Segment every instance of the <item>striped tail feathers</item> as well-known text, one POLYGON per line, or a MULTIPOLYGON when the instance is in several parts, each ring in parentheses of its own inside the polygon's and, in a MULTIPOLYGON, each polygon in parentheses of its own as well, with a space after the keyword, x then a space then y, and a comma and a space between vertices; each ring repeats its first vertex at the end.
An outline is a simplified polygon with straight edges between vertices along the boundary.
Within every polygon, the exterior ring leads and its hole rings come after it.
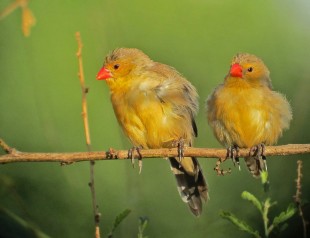
POLYGON ((195 173, 193 174, 188 173, 175 158, 171 157, 169 158, 171 166, 171 169, 175 176, 177 183, 177 187, 180 195, 183 201, 187 203, 192 213, 197 217, 201 215, 202 211, 202 205, 204 200, 205 202, 209 199, 208 192, 208 186, 204 177, 200 166, 196 158, 192 157, 186 157, 181 160, 190 160, 193 165, 195 169, 195 173))
POLYGON ((265 144, 263 143, 261 143, 252 147, 251 147, 249 156, 245 157, 245 162, 248 168, 248 169, 255 178, 259 178, 262 170, 268 171, 267 170, 266 156, 264 155, 265 149, 265 144))
POLYGON ((266 167, 265 162, 262 157, 263 156, 251 156, 249 157, 245 157, 244 159, 249 171, 250 171, 253 176, 253 177, 258 178, 260 177, 261 171, 266 170, 266 167))

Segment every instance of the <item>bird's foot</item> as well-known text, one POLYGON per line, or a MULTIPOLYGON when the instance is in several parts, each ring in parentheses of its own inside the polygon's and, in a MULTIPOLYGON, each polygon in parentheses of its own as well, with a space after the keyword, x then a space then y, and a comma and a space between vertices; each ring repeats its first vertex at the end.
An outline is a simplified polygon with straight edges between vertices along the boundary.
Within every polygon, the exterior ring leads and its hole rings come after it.
POLYGON ((220 164, 221 166, 222 161, 226 159, 224 158, 220 159, 216 162, 216 165, 214 169, 219 177, 219 175, 223 176, 227 174, 230 174, 231 172, 231 168, 230 168, 227 170, 221 169, 220 164))
POLYGON ((60 162, 60 164, 61 166, 70 165, 74 163, 75 162, 71 162, 64 161, 60 162))
POLYGON ((260 143, 260 144, 254 146, 250 148, 250 156, 251 156, 259 160, 261 157, 262 159, 264 164, 264 168, 267 172, 267 165, 265 153, 265 145, 264 143, 260 143))
POLYGON ((231 158, 233 162, 234 166, 238 165, 239 170, 241 170, 240 166, 239 157, 239 147, 236 145, 234 145, 227 148, 227 157, 225 158, 231 158))
POLYGON ((184 157, 184 139, 180 138, 179 140, 173 142, 173 146, 177 147, 178 152, 178 156, 179 162, 180 164, 181 162, 184 157))
POLYGON ((139 174, 141 174, 142 170, 142 156, 140 152, 141 147, 136 146, 132 147, 132 148, 128 150, 128 158, 132 160, 131 161, 133 168, 134 168, 135 163, 134 158, 135 160, 134 151, 136 151, 138 155, 138 162, 139 170, 139 174))

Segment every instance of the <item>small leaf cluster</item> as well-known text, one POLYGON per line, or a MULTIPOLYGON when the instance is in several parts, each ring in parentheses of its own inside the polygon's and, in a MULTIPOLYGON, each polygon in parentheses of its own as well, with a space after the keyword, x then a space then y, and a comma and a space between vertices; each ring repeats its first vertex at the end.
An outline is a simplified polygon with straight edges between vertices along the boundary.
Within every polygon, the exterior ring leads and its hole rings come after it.
MULTIPOLYGON (((261 201, 255 196, 249 192, 245 191, 241 195, 242 198, 252 203, 252 204, 259 212, 261 216, 264 226, 264 235, 260 234, 258 230, 255 229, 251 226, 245 221, 240 219, 232 213, 225 211, 221 211, 220 214, 221 217, 228 220, 242 231, 246 232, 256 238, 260 238, 264 237, 269 238, 272 232, 280 232, 284 230, 288 226, 286 222, 289 219, 297 212, 297 208, 293 203, 289 204, 286 210, 281 212, 278 216, 274 217, 272 221, 269 220, 269 216, 270 208, 276 205, 278 202, 272 202, 270 197, 267 197, 265 200, 261 201)), ((264 187, 267 183, 266 174, 264 174, 262 180, 264 187)))

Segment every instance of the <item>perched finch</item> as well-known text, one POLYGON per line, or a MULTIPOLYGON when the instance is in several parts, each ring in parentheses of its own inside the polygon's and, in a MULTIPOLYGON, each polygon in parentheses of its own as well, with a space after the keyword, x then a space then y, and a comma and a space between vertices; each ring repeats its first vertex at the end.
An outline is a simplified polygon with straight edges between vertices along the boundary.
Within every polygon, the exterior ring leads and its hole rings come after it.
MULTIPOLYGON (((120 48, 115 50, 106 57, 104 65, 97 75, 97 80, 106 80, 110 90, 112 104, 117 119, 123 130, 134 146, 145 149, 160 148, 171 148, 181 141, 186 146, 191 146, 193 142, 193 138, 197 135, 197 129, 194 118, 198 110, 198 96, 196 90, 191 83, 184 78, 173 67, 153 61, 140 50, 131 48, 120 48)), ((202 202, 208 200, 208 188, 197 159, 193 157, 177 158, 169 158, 172 170, 176 177, 178 190, 183 201, 187 203, 190 209, 194 215, 199 216, 202 211, 202 202)))
POLYGON ((244 53, 245 54, 238 54, 233 58, 228 75, 225 78, 224 83, 219 85, 208 98, 206 102, 206 106, 208 122, 212 128, 215 136, 219 142, 227 148, 251 148, 251 152, 256 151, 256 156, 250 156, 244 159, 248 167, 254 177, 259 177, 261 169, 265 168, 262 153, 265 145, 271 145, 277 142, 278 138, 282 135, 282 131, 289 128, 289 124, 292 118, 291 108, 285 97, 279 93, 272 90, 271 81, 269 75, 269 71, 261 59, 253 55, 244 53))

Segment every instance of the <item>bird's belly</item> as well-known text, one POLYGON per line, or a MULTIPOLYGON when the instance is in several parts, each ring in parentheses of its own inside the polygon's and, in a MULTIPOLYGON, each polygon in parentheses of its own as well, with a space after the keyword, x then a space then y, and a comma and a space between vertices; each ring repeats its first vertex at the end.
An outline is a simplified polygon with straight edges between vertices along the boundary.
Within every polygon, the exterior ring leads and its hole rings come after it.
POLYGON ((186 126, 187 126, 183 117, 173 114, 171 109, 157 100, 150 98, 141 98, 141 100, 136 100, 132 103, 130 100, 118 101, 118 103, 113 103, 114 110, 117 118, 123 130, 135 146, 141 146, 144 148, 151 148, 172 147, 175 141, 185 137, 186 138, 191 136, 186 134, 186 126), (121 101, 122 106, 118 106, 121 101))
POLYGON ((222 110, 219 111, 216 123, 217 131, 216 133, 222 135, 220 140, 225 146, 236 145, 242 148, 248 148, 261 143, 272 144, 277 139, 278 135, 274 129, 276 126, 272 116, 270 106, 268 105, 264 105, 263 101, 258 98, 242 97, 235 101, 226 102, 221 106, 222 110))
POLYGON ((250 109, 247 111, 243 110, 240 114, 240 120, 233 123, 232 134, 232 140, 240 147, 244 147, 248 148, 261 143, 265 143, 267 138, 269 137, 269 132, 270 122, 267 115, 266 115, 265 111, 261 110, 254 109, 250 109))

